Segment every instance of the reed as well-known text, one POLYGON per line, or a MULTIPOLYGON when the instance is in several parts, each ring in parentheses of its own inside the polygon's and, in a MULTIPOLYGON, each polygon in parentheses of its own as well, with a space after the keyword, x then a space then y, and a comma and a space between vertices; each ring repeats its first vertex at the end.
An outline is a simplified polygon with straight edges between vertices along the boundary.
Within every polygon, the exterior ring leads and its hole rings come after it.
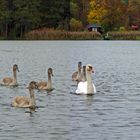
POLYGON ((140 31, 120 31, 122 32, 118 31, 113 31, 115 32, 108 32, 109 39, 112 40, 140 40, 140 31))
POLYGON ((102 39, 102 37, 100 33, 94 32, 82 31, 84 32, 80 31, 82 32, 70 32, 62 30, 58 30, 43 28, 45 29, 41 29, 33 30, 25 34, 25 39, 30 40, 98 40, 102 39))

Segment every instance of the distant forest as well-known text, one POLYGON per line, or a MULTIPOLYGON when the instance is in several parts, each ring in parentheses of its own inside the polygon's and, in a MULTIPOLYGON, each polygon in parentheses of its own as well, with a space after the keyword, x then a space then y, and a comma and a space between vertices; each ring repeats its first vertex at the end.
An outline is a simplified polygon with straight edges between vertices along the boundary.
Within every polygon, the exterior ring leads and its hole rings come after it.
POLYGON ((100 24, 104 29, 104 31, 116 30, 123 29, 127 30, 133 25, 140 26, 140 0, 0 0, 0 37, 5 39, 22 38, 26 32, 36 29, 46 28, 50 28, 63 30, 70 31, 81 31, 85 30, 86 26, 89 24, 100 24))

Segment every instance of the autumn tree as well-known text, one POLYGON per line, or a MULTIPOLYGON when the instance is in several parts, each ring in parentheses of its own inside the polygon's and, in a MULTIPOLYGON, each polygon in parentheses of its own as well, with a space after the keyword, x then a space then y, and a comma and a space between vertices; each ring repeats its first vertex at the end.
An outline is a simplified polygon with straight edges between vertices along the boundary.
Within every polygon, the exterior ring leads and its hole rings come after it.
POLYGON ((131 26, 133 24, 140 25, 140 0, 129 0, 128 2, 128 6, 127 10, 128 8, 128 12, 129 26, 131 26))
POLYGON ((90 11, 88 15, 88 19, 89 23, 94 23, 101 24, 103 26, 105 30, 114 30, 114 29, 124 25, 125 13, 126 10, 125 3, 121 1, 123 0, 91 0, 90 5, 90 11))
POLYGON ((117 29, 122 26, 125 26, 126 14, 126 4, 121 1, 123 0, 103 0, 103 6, 106 10, 106 12, 102 19, 102 23, 105 29, 108 30, 113 30, 117 29))
POLYGON ((106 14, 107 11, 106 10, 104 6, 103 8, 102 1, 102 0, 101 1, 95 0, 91 0, 90 3, 90 10, 88 15, 88 19, 89 23, 102 24, 102 20, 106 14))

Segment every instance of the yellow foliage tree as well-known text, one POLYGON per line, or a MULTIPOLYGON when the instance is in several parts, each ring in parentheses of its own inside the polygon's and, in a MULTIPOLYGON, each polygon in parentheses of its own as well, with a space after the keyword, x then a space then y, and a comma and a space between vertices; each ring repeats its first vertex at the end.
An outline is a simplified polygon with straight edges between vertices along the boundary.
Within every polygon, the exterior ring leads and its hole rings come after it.
POLYGON ((102 20, 102 19, 106 14, 107 10, 103 7, 101 2, 99 1, 101 0, 91 0, 90 3, 90 10, 88 16, 88 22, 91 23, 101 24, 102 20))
POLYGON ((88 21, 89 23, 93 23, 102 24, 100 25, 104 26, 104 30, 106 27, 106 30, 114 30, 115 28, 119 28, 120 26, 124 26, 124 22, 126 18, 125 19, 126 8, 125 3, 121 0, 91 0, 90 3, 90 8, 88 16, 88 21))

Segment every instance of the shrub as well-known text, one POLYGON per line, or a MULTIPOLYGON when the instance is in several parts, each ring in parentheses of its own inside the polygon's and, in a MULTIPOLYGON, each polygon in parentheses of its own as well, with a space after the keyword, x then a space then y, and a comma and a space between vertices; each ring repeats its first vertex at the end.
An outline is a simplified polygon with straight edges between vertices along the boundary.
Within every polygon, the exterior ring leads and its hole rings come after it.
POLYGON ((83 30, 83 27, 82 22, 73 18, 70 20, 70 27, 71 31, 79 31, 83 30))
POLYGON ((117 32, 113 31, 115 32, 108 32, 108 34, 110 38, 110 39, 115 40, 138 40, 140 37, 140 31, 121 31, 123 32, 115 31, 117 32))
POLYGON ((73 32, 69 32, 62 30, 58 30, 43 28, 45 29, 40 29, 31 31, 25 34, 25 39, 34 40, 97 40, 102 39, 102 37, 100 33, 96 32, 85 32, 87 31, 83 32, 84 31, 76 32, 77 31, 73 32))
POLYGON ((120 26, 119 31, 125 31, 125 27, 121 27, 120 26))

